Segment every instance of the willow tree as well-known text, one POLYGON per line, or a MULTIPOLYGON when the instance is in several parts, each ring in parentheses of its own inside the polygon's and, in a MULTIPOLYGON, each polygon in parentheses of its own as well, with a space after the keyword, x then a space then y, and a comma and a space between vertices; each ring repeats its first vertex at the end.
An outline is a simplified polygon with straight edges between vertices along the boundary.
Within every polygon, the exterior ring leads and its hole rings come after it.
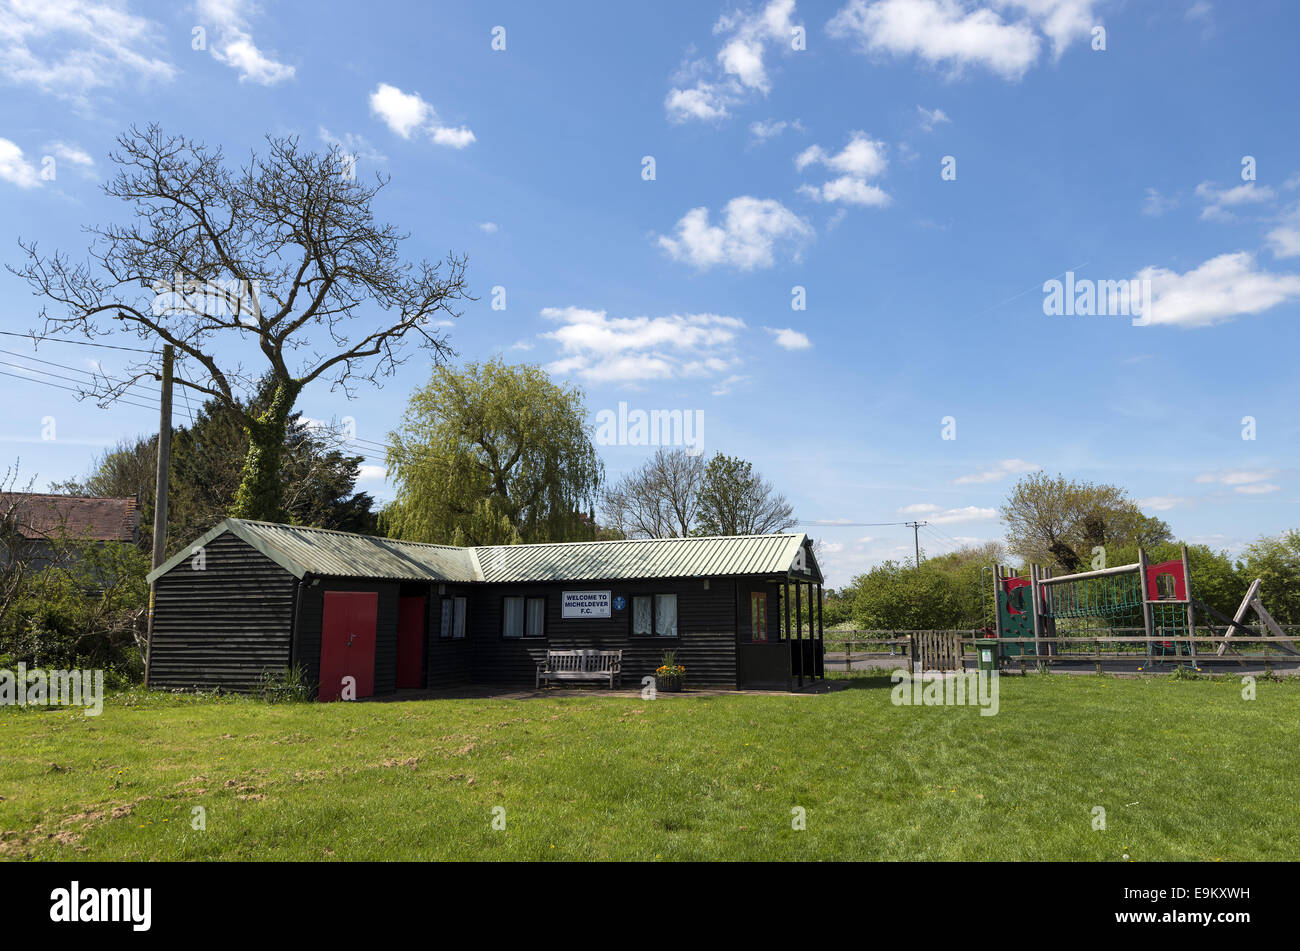
POLYGON ((499 359, 467 364, 460 370, 436 367, 428 384, 413 393, 400 427, 389 435, 388 469, 396 488, 395 499, 383 513, 382 524, 389 535, 409 540, 465 545, 593 539, 595 527, 590 514, 604 473, 592 442, 581 390, 557 386, 539 366, 507 366, 499 359))
MULTIPOLYGON (((351 397, 356 383, 377 384, 405 360, 408 337, 430 351, 436 366, 452 352, 435 318, 459 316, 455 305, 466 297, 464 257, 449 256, 445 262, 407 261, 400 252, 408 235, 375 220, 371 204, 388 180, 378 175, 371 184, 357 181, 351 158, 336 147, 324 152, 305 151, 294 137, 268 137, 265 155, 252 154, 242 167, 228 166, 221 151, 150 125, 123 133, 110 159, 118 170, 103 190, 130 208, 128 223, 92 227, 88 259, 77 263, 61 251, 47 257, 32 243, 19 242, 27 258, 13 270, 47 301, 40 313, 44 334, 79 333, 92 338, 127 329, 152 347, 169 343, 176 349, 175 385, 219 401, 239 422, 250 438, 231 515, 274 520, 283 516, 281 464, 286 432, 298 396, 306 386, 320 380, 351 397), (270 378, 270 396, 253 411, 261 380, 270 378)), ((137 361, 116 378, 100 377, 87 391, 104 406, 159 370, 156 358, 137 361)))

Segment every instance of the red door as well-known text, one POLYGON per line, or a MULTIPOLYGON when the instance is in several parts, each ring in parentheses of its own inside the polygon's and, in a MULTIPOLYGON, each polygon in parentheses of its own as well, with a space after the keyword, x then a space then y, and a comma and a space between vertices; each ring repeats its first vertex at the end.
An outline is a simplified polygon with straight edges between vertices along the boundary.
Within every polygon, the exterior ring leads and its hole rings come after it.
POLYGON ((426 600, 423 596, 400 597, 399 607, 396 684, 398 688, 419 688, 423 686, 423 664, 426 600))
POLYGON ((342 698, 346 678, 353 677, 356 698, 373 696, 378 596, 377 592, 348 592, 326 591, 324 595, 321 649, 319 699, 324 702, 342 698))

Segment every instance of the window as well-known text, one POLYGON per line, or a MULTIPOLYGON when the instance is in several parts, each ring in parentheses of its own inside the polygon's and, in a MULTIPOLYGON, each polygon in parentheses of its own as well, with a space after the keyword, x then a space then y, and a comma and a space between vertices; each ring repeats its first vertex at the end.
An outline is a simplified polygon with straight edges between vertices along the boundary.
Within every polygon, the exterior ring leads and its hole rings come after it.
POLYGON ((678 637, 677 598, 675 594, 636 595, 632 599, 632 636, 678 637))
POLYGON ((760 643, 767 641, 767 606, 765 593, 757 592, 751 594, 750 601, 751 623, 751 642, 760 643))
POLYGON ((512 596, 503 598, 503 635, 508 638, 533 637, 544 637, 545 597, 524 597, 512 596))
POLYGON ((652 610, 653 600, 652 596, 634 596, 632 600, 632 636, 652 636, 652 610))
POLYGON ((439 634, 441 638, 463 639, 465 637, 466 607, 467 599, 463 597, 443 598, 441 605, 441 619, 439 634))

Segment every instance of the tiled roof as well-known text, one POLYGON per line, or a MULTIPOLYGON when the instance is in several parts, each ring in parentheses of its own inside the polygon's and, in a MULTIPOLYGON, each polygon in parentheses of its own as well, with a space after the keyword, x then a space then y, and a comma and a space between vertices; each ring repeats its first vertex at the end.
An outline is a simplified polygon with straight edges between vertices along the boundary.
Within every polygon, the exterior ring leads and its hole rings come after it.
POLYGON ((55 538, 61 534, 69 538, 108 541, 134 542, 137 537, 139 514, 136 498, 107 498, 50 494, 0 492, 0 516, 12 515, 20 532, 26 538, 55 538))

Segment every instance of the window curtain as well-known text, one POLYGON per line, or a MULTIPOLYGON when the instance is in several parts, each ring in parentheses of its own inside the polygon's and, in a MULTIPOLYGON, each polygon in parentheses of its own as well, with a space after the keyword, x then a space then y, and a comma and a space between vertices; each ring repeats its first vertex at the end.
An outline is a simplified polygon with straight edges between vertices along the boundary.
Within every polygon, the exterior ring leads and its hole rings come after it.
POLYGON ((524 599, 516 597, 508 597, 503 600, 504 620, 504 636, 512 638, 522 637, 524 633, 524 599))
POLYGON ((466 598, 462 597, 457 597, 455 603, 454 638, 460 639, 465 637, 466 598))
POLYGON ((652 602, 650 597, 633 597, 633 635, 652 635, 651 615, 652 611, 652 602))
POLYGON ((541 637, 544 633, 544 620, 545 600, 541 598, 532 598, 527 600, 527 625, 526 634, 530 637, 541 637))
POLYGON ((667 594, 663 595, 656 595, 656 609, 655 627, 657 636, 677 636, 677 600, 675 594, 667 594))
POLYGON ((452 600, 444 598, 441 603, 441 620, 439 632, 440 637, 449 639, 452 635, 453 613, 453 607, 452 600))

